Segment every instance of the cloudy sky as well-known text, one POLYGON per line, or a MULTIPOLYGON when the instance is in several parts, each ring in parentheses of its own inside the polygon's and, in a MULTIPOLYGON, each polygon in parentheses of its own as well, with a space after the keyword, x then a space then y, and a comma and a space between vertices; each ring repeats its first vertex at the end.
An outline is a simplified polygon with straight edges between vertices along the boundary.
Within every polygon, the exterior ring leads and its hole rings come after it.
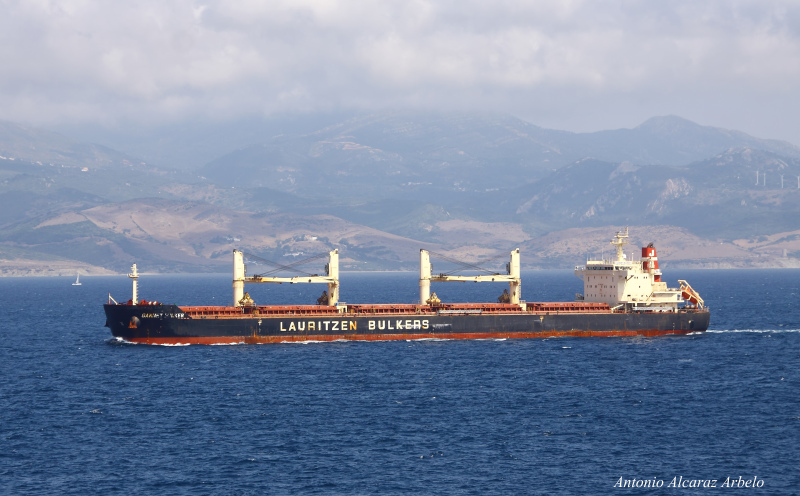
POLYGON ((138 0, 134 2, 79 0, 0 0, 0 119, 46 125, 77 123, 168 122, 202 119, 234 119, 244 115, 346 110, 373 111, 384 109, 471 110, 509 113, 538 125, 575 132, 635 126, 653 115, 675 114, 708 125, 738 129, 760 137, 786 139, 800 146, 800 2, 761 0, 687 1, 581 0, 532 1, 324 0, 246 1, 138 0))

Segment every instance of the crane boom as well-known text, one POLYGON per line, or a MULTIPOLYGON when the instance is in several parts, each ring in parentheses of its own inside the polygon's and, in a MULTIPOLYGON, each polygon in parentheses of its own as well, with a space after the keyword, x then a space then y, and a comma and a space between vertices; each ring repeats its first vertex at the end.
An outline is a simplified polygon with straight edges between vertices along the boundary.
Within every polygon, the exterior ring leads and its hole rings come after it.
MULTIPOLYGON (((328 253, 329 261, 326 265, 326 275, 322 276, 315 274, 300 275, 292 277, 282 277, 262 275, 245 276, 244 253, 239 250, 233 250, 233 305, 239 307, 244 297, 244 283, 322 283, 328 285, 327 293, 329 306, 334 306, 338 303, 339 295, 339 275, 338 250, 334 249, 328 253)), ((277 267, 286 269, 293 268, 301 262, 284 265, 261 260, 277 267)), ((322 258, 318 256, 311 259, 322 258)))
MULTIPOLYGON (((518 248, 510 252, 510 261, 507 266, 508 274, 504 275, 499 273, 487 275, 467 276, 451 275, 447 274, 431 275, 430 251, 424 250, 420 250, 420 278, 419 282, 420 290, 420 304, 425 305, 430 298, 430 282, 449 282, 453 281, 462 282, 509 282, 510 290, 510 303, 515 304, 520 304, 521 290, 520 263, 520 250, 518 248)), ((463 266, 478 267, 471 264, 459 263, 463 266)), ((448 257, 447 260, 452 261, 448 257)), ((478 268, 480 270, 486 270, 478 268)))

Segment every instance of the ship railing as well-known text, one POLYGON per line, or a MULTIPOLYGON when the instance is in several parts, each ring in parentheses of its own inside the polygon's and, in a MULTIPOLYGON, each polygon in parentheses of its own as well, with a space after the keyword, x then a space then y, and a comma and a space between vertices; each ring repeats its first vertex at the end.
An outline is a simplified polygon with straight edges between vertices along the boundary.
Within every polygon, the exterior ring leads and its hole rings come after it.
POLYGON ((227 316, 233 316, 242 315, 242 309, 235 307, 205 306, 181 306, 180 309, 189 317, 227 316))
POLYGON ((432 308, 440 314, 443 312, 450 313, 474 313, 472 314, 483 313, 501 314, 510 313, 519 313, 523 312, 522 304, 504 303, 442 303, 432 308))
POLYGON ((639 313, 675 313, 677 310, 677 308, 669 306, 641 306, 635 305, 631 307, 631 311, 639 313))
POLYGON ((584 302, 535 302, 531 303, 527 303, 527 308, 528 312, 537 313, 550 313, 554 312, 565 313, 583 313, 606 312, 611 310, 608 304, 604 303, 584 302))
POLYGON ((360 304, 348 305, 348 314, 363 315, 398 314, 435 314, 444 312, 451 313, 519 313, 523 311, 522 306, 508 303, 443 303, 435 305, 401 304, 360 304))
POLYGON ((285 314, 294 315, 334 315, 339 313, 339 308, 325 305, 268 305, 266 306, 257 306, 256 309, 260 315, 281 315, 285 314))
POLYGON ((442 315, 479 315, 483 313, 482 309, 441 309, 437 311, 437 314, 442 315))
POLYGON ((192 306, 180 307, 183 312, 191 317, 225 316, 227 317, 240 316, 244 317, 278 315, 334 315, 339 313, 337 307, 330 307, 322 305, 267 305, 265 306, 238 307, 202 306, 192 306))
POLYGON ((435 315, 435 309, 428 305, 406 304, 374 304, 376 305, 367 304, 365 305, 349 305, 347 313, 351 315, 366 315, 370 316, 375 315, 435 315))

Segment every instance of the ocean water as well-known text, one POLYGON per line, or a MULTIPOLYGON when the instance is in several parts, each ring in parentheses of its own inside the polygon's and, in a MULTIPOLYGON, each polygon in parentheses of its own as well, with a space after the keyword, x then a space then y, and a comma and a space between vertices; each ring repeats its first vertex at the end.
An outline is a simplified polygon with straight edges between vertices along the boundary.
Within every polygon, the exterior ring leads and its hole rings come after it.
MULTIPOLYGON (((737 490, 737 494, 800 495, 800 270, 704 271, 667 271, 666 278, 674 286, 679 276, 690 281, 713 311, 710 332, 680 337, 642 338, 564 338, 537 340, 354 342, 263 345, 166 347, 123 344, 110 337, 101 307, 109 292, 119 301, 130 299, 130 281, 124 277, 85 277, 77 288, 69 278, 0 278, 0 495, 99 494, 358 494, 506 495, 709 494, 731 491, 727 484, 754 481, 759 487, 737 490), (618 487, 626 483, 660 485, 655 488, 618 487), (717 488, 696 487, 714 479, 717 488)), ((140 280, 140 297, 179 304, 226 304, 231 298, 230 276, 144 276, 140 280)), ((342 300, 354 302, 413 302, 417 295, 416 274, 342 274, 342 300)), ((524 274, 523 295, 528 301, 571 300, 581 284, 570 272, 548 271, 524 274)), ((267 285, 247 288, 258 303, 314 302, 322 286, 267 285)), ((504 286, 449 283, 432 287, 444 301, 494 301, 504 286)))

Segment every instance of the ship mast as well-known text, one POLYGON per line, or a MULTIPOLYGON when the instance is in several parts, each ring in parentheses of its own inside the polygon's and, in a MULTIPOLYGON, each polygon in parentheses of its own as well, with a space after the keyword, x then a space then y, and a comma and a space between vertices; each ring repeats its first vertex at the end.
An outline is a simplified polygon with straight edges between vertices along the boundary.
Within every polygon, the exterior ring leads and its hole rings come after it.
POLYGON ((128 277, 132 279, 132 303, 137 306, 138 302, 138 277, 139 277, 136 264, 131 265, 131 273, 128 274, 128 277))
POLYGON ((626 227, 624 231, 618 231, 615 235, 615 239, 609 242, 616 247, 617 257, 616 261, 621 262, 625 261, 624 249, 624 245, 628 244, 628 227, 626 227))

